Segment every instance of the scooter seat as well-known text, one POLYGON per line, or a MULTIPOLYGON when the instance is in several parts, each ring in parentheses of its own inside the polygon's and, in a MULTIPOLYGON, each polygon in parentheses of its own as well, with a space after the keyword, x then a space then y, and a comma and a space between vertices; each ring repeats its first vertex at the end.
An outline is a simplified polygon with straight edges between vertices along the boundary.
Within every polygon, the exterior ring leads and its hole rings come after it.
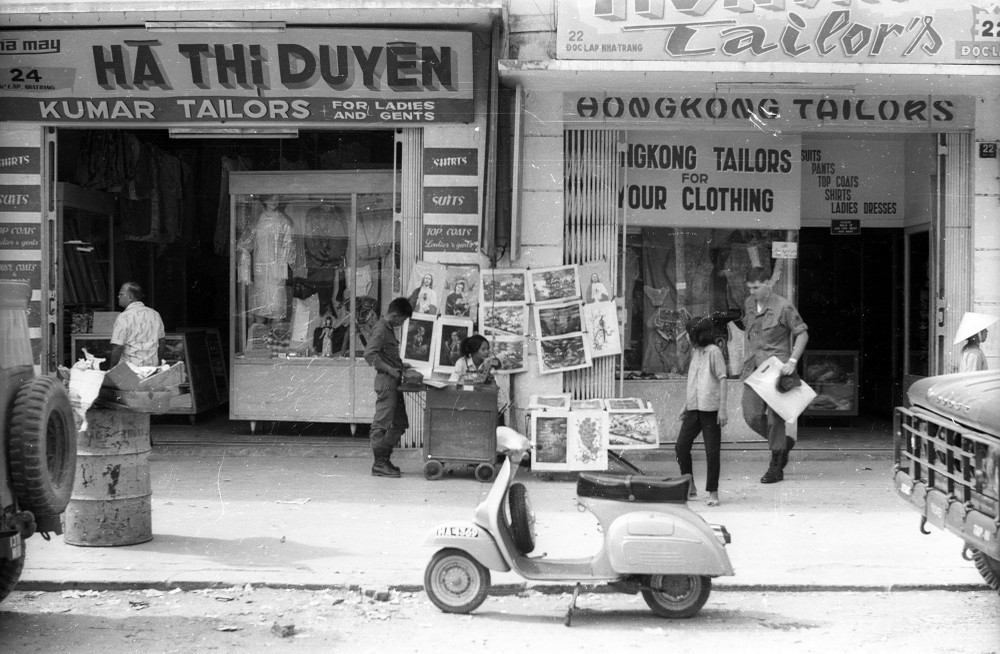
POLYGON ((648 476, 583 472, 579 474, 577 485, 577 496, 582 497, 637 502, 684 503, 688 500, 690 478, 685 477, 670 479, 664 479, 648 476))

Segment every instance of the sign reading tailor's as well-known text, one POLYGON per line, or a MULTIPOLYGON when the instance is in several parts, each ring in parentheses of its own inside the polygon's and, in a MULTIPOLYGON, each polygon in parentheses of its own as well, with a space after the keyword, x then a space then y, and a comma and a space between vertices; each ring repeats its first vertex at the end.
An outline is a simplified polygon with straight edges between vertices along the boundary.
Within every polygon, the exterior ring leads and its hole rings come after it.
POLYGON ((425 213, 446 214, 478 214, 478 199, 479 189, 475 186, 466 187, 446 186, 424 186, 423 208, 425 213))
POLYGON ((32 147, 0 147, 0 174, 40 174, 40 149, 32 147))
POLYGON ((800 170, 801 140, 799 136, 751 134, 656 132, 633 131, 628 133, 625 151, 619 155, 620 166, 625 169, 620 177, 628 183, 618 191, 618 205, 627 211, 628 226, 678 226, 732 228, 799 229, 801 174, 800 170))
POLYGON ((140 123, 263 125, 296 123, 351 124, 472 122, 473 113, 472 33, 347 29, 292 28, 280 33, 155 33, 137 29, 19 32, 0 32, 0 113, 5 120, 53 123, 140 123))
POLYGON ((477 253, 479 249, 479 225, 445 224, 436 224, 430 225, 424 224, 423 251, 430 252, 477 253))
POLYGON ((1000 33, 996 0, 865 0, 861 2, 837 0, 559 0, 557 20, 557 57, 567 59, 773 62, 911 64, 995 64, 1000 62, 1000 33))
POLYGON ((16 223, 0 222, 0 250, 41 250, 41 225, 37 223, 16 223))
POLYGON ((975 106, 973 98, 964 96, 789 96, 758 94, 734 95, 699 94, 679 95, 649 95, 615 94, 611 95, 563 94, 563 117, 565 122, 617 125, 632 124, 673 126, 739 126, 760 131, 780 131, 785 129, 892 128, 904 126, 910 129, 940 130, 945 129, 970 129, 974 127, 975 106))
POLYGON ((41 210, 40 187, 36 185, 0 185, 0 212, 38 212, 41 210))
POLYGON ((474 177, 478 175, 478 150, 474 148, 425 148, 423 154, 423 169, 424 175, 457 175, 474 177))

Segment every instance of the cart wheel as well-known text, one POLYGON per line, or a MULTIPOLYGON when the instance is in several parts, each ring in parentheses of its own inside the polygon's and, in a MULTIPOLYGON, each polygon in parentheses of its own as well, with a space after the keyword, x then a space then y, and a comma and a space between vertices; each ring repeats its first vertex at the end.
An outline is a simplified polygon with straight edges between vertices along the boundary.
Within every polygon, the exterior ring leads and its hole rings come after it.
POLYGON ((495 473, 495 469, 493 465, 488 463, 480 463, 475 469, 475 478, 481 482, 487 483, 493 480, 495 473))
POLYGON ((434 460, 428 460, 424 465, 423 472, 426 479, 431 480, 435 480, 440 479, 443 475, 444 467, 441 461, 434 460))

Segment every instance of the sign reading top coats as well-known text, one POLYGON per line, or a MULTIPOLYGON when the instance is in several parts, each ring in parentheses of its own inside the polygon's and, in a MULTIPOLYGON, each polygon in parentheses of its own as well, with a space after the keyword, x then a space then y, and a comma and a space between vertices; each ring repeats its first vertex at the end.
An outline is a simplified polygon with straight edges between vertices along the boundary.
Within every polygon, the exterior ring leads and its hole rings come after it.
POLYGON ((675 132, 629 132, 626 151, 619 155, 624 183, 618 197, 619 205, 627 209, 626 219, 629 226, 677 226, 767 229, 798 229, 800 212, 801 166, 801 141, 799 136, 775 136, 760 134, 687 134, 675 132))
POLYGON ((279 33, 247 32, 221 33, 151 33, 141 29, 112 29, 0 32, 0 114, 5 120, 84 125, 152 123, 240 126, 309 123, 349 125, 471 122, 474 118, 472 33, 390 30, 293 28, 279 33))

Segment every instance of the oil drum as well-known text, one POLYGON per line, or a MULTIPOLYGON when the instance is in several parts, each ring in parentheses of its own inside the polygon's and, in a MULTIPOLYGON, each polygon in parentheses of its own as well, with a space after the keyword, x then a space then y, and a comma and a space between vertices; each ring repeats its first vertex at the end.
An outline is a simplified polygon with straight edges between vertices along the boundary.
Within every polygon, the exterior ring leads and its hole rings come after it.
POLYGON ((69 503, 64 514, 64 539, 66 543, 79 546, 117 546, 138 544, 152 540, 151 509, 151 488, 148 458, 151 447, 149 414, 125 410, 92 409, 87 412, 88 429, 78 433, 77 466, 75 482, 69 503))

